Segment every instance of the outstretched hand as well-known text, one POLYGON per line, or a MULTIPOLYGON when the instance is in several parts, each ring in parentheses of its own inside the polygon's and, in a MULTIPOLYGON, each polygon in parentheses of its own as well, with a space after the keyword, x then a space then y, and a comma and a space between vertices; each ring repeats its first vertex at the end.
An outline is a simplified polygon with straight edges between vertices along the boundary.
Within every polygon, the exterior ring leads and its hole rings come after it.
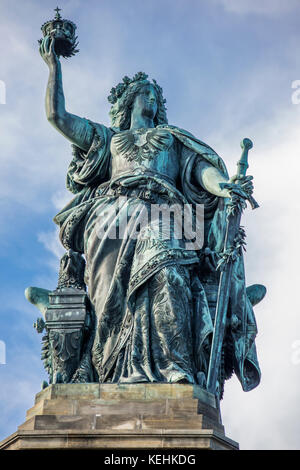
POLYGON ((49 68, 53 67, 59 63, 59 59, 56 53, 54 48, 55 42, 55 38, 54 38, 50 36, 45 36, 41 42, 39 50, 42 57, 44 61, 45 61, 49 68))

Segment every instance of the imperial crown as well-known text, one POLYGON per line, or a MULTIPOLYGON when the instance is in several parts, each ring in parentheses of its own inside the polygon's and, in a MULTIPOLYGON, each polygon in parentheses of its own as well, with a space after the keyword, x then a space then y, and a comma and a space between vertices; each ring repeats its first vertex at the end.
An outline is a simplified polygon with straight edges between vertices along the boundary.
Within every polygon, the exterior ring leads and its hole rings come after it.
MULTIPOLYGON (((65 59, 74 55, 79 51, 77 48, 78 44, 77 39, 78 38, 75 34, 76 30, 76 26, 72 21, 62 18, 60 14, 61 9, 57 7, 54 11, 56 12, 54 19, 48 21, 43 24, 41 28, 44 37, 49 36, 55 38, 55 51, 58 56, 63 56, 65 59)), ((39 39, 39 43, 41 43, 43 39, 39 39)))

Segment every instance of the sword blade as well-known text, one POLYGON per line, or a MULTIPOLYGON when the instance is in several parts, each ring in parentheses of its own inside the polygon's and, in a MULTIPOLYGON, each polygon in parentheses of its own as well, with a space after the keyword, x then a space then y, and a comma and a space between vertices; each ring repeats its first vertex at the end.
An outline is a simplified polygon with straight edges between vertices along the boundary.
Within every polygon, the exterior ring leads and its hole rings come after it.
POLYGON ((232 268, 232 263, 230 263, 226 270, 221 272, 219 284, 217 305, 216 306, 216 311, 214 323, 214 329, 211 349, 211 353, 207 381, 207 390, 211 393, 215 394, 216 390, 217 382, 221 360, 223 341, 226 326, 227 312, 229 297, 232 268))

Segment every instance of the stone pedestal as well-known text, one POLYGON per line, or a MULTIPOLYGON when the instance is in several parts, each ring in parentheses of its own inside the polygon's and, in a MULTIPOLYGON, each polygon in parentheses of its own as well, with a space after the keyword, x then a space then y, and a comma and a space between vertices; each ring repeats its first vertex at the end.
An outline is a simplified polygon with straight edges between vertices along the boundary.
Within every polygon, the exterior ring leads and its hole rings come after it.
POLYGON ((224 429, 220 419, 214 396, 197 386, 182 384, 147 384, 126 385, 108 384, 59 384, 51 385, 36 395, 35 405, 27 411, 26 421, 18 427, 17 431, 0 443, 0 449, 130 449, 150 449, 157 448, 180 449, 191 448, 195 449, 238 450, 238 444, 225 436, 224 429))

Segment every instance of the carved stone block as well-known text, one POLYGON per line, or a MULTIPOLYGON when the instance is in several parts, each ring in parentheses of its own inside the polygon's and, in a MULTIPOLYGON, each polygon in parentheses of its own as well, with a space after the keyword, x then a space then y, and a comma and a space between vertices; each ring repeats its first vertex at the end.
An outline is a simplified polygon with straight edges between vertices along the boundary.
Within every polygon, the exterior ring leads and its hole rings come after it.
POLYGON ((48 339, 49 354, 51 355, 51 364, 50 381, 53 383, 66 383, 70 382, 79 365, 82 353, 82 348, 85 331, 87 327, 87 309, 86 304, 87 300, 87 296, 84 290, 68 287, 64 287, 49 293, 49 305, 46 311, 45 318, 45 323, 48 339))

